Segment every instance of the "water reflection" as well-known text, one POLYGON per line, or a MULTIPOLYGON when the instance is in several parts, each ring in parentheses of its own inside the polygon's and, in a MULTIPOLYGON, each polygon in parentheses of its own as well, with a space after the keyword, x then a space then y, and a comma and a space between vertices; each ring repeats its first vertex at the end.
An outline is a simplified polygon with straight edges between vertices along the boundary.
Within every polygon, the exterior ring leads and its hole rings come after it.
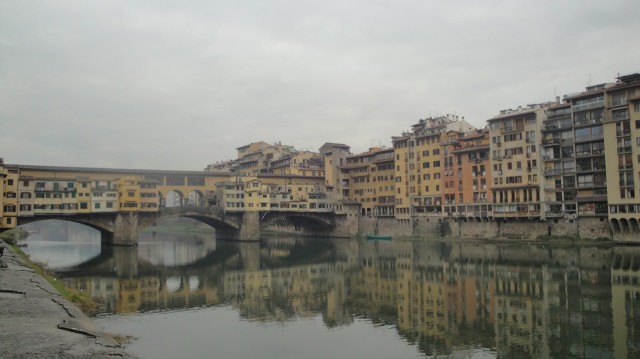
POLYGON ((331 328, 352 326, 360 318, 366 318, 376 324, 393 327, 399 335, 426 355, 450 355, 454 353, 494 353, 498 357, 530 358, 547 357, 576 358, 594 357, 635 358, 640 356, 640 247, 597 246, 585 247, 515 244, 412 242, 366 242, 354 240, 331 240, 286 238, 265 240, 261 243, 209 243, 196 241, 176 243, 165 237, 157 243, 141 244, 139 249, 119 249, 62 274, 67 285, 83 290, 100 301, 101 313, 125 313, 187 308, 228 304, 246 320, 263 323, 285 323, 320 316, 325 326, 331 328))
POLYGON ((87 261, 100 255, 101 251, 101 240, 99 232, 88 227, 68 222, 53 220, 39 222, 36 224, 21 226, 29 233, 28 237, 18 241, 18 245, 24 248, 22 249, 33 261, 44 264, 47 268, 54 269, 58 269, 73 266, 87 261))

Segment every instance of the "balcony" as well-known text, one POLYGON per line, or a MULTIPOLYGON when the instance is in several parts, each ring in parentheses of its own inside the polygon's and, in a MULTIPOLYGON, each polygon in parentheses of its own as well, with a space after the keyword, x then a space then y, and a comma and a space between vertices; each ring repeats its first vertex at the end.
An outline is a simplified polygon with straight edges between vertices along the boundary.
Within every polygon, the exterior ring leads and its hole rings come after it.
POLYGON ((604 139, 603 134, 595 134, 597 135, 586 136, 576 137, 575 141, 578 142, 586 142, 600 140, 604 139))
POLYGON ((610 107, 613 107, 624 106, 628 104, 628 100, 625 96, 625 98, 616 98, 612 99, 610 107))
POLYGON ((598 100, 600 101, 596 101, 572 106, 572 109, 574 112, 604 107, 604 100, 598 100))
POLYGON ((628 111, 620 111, 613 113, 609 118, 608 116, 606 123, 616 122, 623 121, 627 121, 630 119, 628 111))

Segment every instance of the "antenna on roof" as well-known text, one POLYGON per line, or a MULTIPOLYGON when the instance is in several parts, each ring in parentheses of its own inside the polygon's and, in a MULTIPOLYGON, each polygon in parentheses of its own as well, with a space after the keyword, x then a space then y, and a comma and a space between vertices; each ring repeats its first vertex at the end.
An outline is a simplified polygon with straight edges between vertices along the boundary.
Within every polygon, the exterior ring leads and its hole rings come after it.
POLYGON ((588 87, 592 86, 592 80, 590 72, 588 75, 588 80, 587 85, 588 87))

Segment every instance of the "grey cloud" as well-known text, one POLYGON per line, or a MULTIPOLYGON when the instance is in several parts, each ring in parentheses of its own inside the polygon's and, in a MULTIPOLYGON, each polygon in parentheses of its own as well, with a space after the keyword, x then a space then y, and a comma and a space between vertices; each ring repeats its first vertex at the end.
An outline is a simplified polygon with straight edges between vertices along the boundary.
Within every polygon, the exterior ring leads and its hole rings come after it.
POLYGON ((640 25, 631 14, 639 13, 640 3, 632 0, 564 2, 538 1, 337 1, 305 2, 280 0, 276 1, 87 1, 83 2, 21 1, 0 3, 0 155, 10 163, 185 169, 200 169, 212 162, 234 157, 236 147, 258 140, 279 141, 312 151, 326 141, 345 142, 358 152, 372 145, 390 145, 390 136, 399 134, 419 118, 434 114, 457 113, 480 127, 501 109, 538 101, 552 100, 553 96, 581 90, 589 82, 608 82, 619 73, 636 72, 640 50, 633 44, 640 25))

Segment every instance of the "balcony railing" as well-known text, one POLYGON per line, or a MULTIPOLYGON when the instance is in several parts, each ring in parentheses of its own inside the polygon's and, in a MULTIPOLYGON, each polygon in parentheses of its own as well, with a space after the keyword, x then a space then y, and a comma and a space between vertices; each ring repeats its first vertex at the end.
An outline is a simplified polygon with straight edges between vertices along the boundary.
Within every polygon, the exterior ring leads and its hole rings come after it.
POLYGON ((604 107, 604 101, 602 100, 600 101, 596 101, 588 103, 577 105, 572 106, 572 110, 575 112, 576 111, 580 111, 602 107, 604 107))

